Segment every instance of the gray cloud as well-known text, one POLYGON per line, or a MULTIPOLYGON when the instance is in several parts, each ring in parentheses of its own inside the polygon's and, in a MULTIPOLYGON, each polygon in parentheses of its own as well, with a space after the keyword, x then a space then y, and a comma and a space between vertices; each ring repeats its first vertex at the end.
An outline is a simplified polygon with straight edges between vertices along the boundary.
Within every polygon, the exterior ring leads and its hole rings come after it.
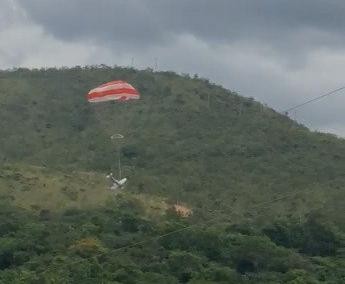
MULTIPOLYGON (((281 110, 344 84, 343 73, 345 66, 345 19, 342 13, 345 7, 345 2, 338 0, 262 0, 258 1, 246 0, 95 0, 3 0, 0 4, 0 68, 15 66, 68 66, 88 64, 129 65, 133 61, 136 68, 154 67, 155 57, 161 70, 173 70, 178 72, 197 73, 244 95, 253 97, 277 109, 281 110)), ((291 115, 312 128, 332 131, 345 136, 345 128, 341 125, 345 118, 345 114, 342 110, 345 100, 345 94, 309 106, 291 115)))
POLYGON ((18 0, 33 20, 44 27, 56 36, 63 39, 88 38, 101 39, 105 41, 137 41, 144 45, 151 45, 166 40, 171 40, 174 35, 184 33, 190 33, 204 40, 212 40, 226 42, 233 42, 237 40, 251 40, 269 42, 281 48, 319 44, 327 44, 330 40, 334 43, 344 42, 343 37, 338 37, 344 34, 345 20, 343 13, 345 6, 345 2, 340 0, 327 1, 323 0, 263 0, 259 1, 243 0, 211 0, 161 0, 157 1, 147 0, 101 0, 97 1, 89 0, 77 0, 73 1, 65 0, 18 0))

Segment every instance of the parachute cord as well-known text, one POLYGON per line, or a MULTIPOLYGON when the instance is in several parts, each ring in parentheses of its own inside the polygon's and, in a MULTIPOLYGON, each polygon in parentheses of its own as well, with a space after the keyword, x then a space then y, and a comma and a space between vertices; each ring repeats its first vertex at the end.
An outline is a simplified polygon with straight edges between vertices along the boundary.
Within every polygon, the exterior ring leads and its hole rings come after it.
MULTIPOLYGON (((110 136, 115 133, 112 133, 108 128, 105 118, 107 113, 107 107, 109 106, 104 103, 99 103, 101 104, 96 104, 93 106, 93 110, 95 117, 103 132, 107 135, 107 139, 106 143, 112 143, 110 136)), ((118 162, 117 160, 118 167, 120 170, 120 160, 119 162, 120 156, 120 149, 118 145, 116 145, 116 150, 118 157, 118 162)), ((115 154, 111 151, 110 155, 114 155, 115 154)), ((109 170, 111 173, 111 167, 112 169, 111 165, 109 170)), ((121 177, 121 171, 119 170, 119 173, 121 177)))
POLYGON ((123 178, 122 177, 121 162, 121 149, 120 145, 116 146, 118 147, 118 163, 119 179, 123 178))

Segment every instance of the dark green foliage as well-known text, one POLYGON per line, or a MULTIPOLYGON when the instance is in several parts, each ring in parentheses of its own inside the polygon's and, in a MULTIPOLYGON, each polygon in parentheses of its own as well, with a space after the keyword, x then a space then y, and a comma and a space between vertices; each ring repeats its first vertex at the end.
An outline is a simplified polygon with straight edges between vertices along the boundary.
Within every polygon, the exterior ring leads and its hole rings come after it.
POLYGON ((322 223, 322 220, 316 216, 312 215, 303 223, 293 222, 294 223, 278 222, 263 229, 263 232, 274 242, 279 245, 289 248, 296 248, 301 252, 313 256, 334 256, 339 248, 344 247, 345 243, 329 224, 322 223))
POLYGON ((178 234, 166 237, 162 241, 163 246, 169 249, 188 250, 202 252, 203 255, 212 260, 219 260, 221 257, 223 247, 224 248, 225 244, 224 240, 220 236, 217 231, 198 229, 190 231, 182 232, 178 234))
POLYGON ((52 216, 49 221, 42 221, 30 213, 13 208, 1 209, 1 214, 11 211, 13 216, 7 220, 15 229, 3 234, 0 240, 0 283, 35 283, 39 281, 46 283, 103 283, 153 283, 149 281, 163 281, 163 283, 269 283, 308 283, 318 283, 316 279, 333 279, 333 283, 338 283, 345 274, 345 262, 339 258, 324 258, 314 259, 298 254, 292 250, 278 246, 262 235, 244 235, 232 229, 231 233, 223 226, 196 227, 182 232, 173 234, 158 241, 154 237, 182 227, 182 223, 168 217, 155 221, 145 219, 137 213, 130 216, 114 203, 101 209, 84 211, 80 210, 70 211, 52 216), (135 247, 130 245, 139 242, 135 247))

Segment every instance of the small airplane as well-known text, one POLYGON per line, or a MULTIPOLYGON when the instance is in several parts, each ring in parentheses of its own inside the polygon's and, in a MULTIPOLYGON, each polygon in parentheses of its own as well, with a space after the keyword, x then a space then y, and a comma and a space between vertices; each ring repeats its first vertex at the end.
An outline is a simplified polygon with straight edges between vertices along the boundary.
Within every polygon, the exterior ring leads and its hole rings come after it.
POLYGON ((115 179, 112 173, 111 173, 106 176, 109 180, 110 178, 112 182, 112 184, 110 188, 111 190, 115 190, 119 188, 123 188, 125 183, 127 182, 127 178, 124 178, 119 180, 115 179))

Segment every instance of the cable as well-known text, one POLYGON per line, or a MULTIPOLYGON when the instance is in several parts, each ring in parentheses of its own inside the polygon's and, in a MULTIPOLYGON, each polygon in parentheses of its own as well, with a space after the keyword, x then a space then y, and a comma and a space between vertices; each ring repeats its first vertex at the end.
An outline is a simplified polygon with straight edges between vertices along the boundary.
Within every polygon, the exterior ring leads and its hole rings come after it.
MULTIPOLYGON (((209 219, 207 221, 183 227, 179 229, 171 231, 167 233, 150 238, 149 238, 145 240, 132 243, 115 249, 110 252, 112 253, 117 252, 126 249, 130 248, 147 243, 153 242, 171 235, 184 231, 188 230, 195 227, 219 220, 220 219, 224 217, 222 216, 217 216, 217 217, 209 219)), ((271 200, 262 202, 255 205, 250 208, 251 210, 255 209, 256 210, 261 208, 264 209, 270 208, 275 202, 283 200, 293 196, 294 195, 301 192, 302 191, 298 191, 294 190, 280 196, 271 200)), ((104 255, 103 253, 101 254, 97 254, 92 257, 96 257, 104 255)), ((303 193, 310 192, 314 190, 310 189, 309 190, 303 191, 303 193)), ((74 264, 80 263, 80 262, 84 261, 84 259, 79 261, 74 262, 74 264)))
POLYGON ((281 112, 283 113, 287 113, 291 111, 301 107, 310 103, 314 102, 323 98, 334 94, 340 91, 345 89, 345 86, 344 86, 337 89, 331 91, 327 93, 317 97, 309 100, 305 102, 292 107, 281 112))
MULTIPOLYGON (((124 249, 134 247, 143 244, 158 240, 174 234, 202 225, 215 221, 222 218, 224 216, 218 216, 214 218, 212 218, 204 222, 191 225, 169 232, 165 234, 160 235, 141 241, 137 242, 124 246, 112 250, 112 252, 116 252, 124 249)), ((290 192, 285 194, 272 200, 259 203, 254 206, 253 205, 250 209, 270 208, 269 207, 271 206, 265 206, 267 205, 274 204, 275 202, 283 200, 293 196, 294 195, 300 192, 301 191, 292 191, 290 192)), ((311 189, 309 190, 303 191, 303 193, 307 192, 312 191, 311 189)))

